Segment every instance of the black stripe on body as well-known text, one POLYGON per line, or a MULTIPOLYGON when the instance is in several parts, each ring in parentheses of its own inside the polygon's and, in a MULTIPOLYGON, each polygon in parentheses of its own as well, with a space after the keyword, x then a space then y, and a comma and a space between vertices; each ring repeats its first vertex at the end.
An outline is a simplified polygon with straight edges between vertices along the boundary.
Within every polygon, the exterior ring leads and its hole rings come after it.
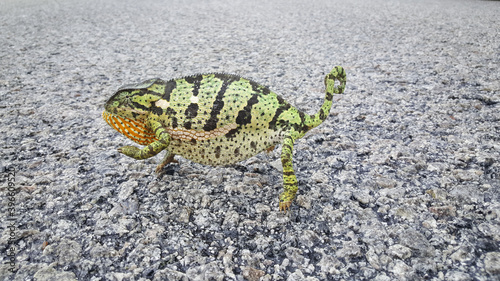
POLYGON ((154 104, 152 104, 150 110, 150 112, 157 116, 159 116, 163 114, 163 109, 159 107, 158 107, 154 104))
POLYGON ((303 112, 299 111, 299 116, 301 120, 301 121, 300 125, 303 126, 305 122, 305 114, 303 112))
MULTIPOLYGON (((136 108, 140 109, 144 111, 148 111, 151 109, 137 102, 134 102, 130 100, 129 103, 131 104, 130 107, 135 108, 136 108)), ((135 94, 138 95, 144 95, 146 91, 141 91, 141 94, 135 94)))
POLYGON ((225 134, 226 138, 230 139, 234 138, 239 131, 240 129, 240 127, 237 128, 233 129, 232 129, 227 133, 225 134))
POLYGON ((198 113, 199 105, 196 103, 192 103, 186 108, 185 113, 185 115, 187 119, 191 119, 196 117, 198 113))
MULTIPOLYGON (((252 87, 254 94, 248 101, 246 106, 238 112, 238 115, 236 120, 236 124, 243 125, 251 123, 251 110, 253 105, 259 103, 258 99, 260 95, 268 95, 271 91, 266 87, 264 87, 252 81, 248 81, 252 87)), ((228 139, 232 139, 241 129, 241 125, 236 128, 231 130, 225 135, 228 139)), ((267 113, 263 112, 262 111, 261 116, 263 116, 267 113)))
POLYGON ((177 113, 173 108, 169 107, 166 109, 166 114, 170 117, 175 116, 177 113))
POLYGON ((252 118, 251 114, 252 106, 257 103, 258 103, 258 95, 254 94, 248 101, 246 106, 241 110, 238 113, 238 115, 236 119, 236 124, 240 125, 244 125, 250 123, 251 123, 251 118, 252 118))
POLYGON ((217 128, 217 122, 219 121, 218 116, 223 108, 224 107, 224 103, 223 99, 226 92, 228 86, 237 79, 239 79, 239 77, 230 76, 226 75, 219 74, 215 75, 215 77, 224 81, 220 89, 212 106, 212 110, 211 110, 209 119, 206 122, 202 130, 209 131, 213 130, 217 128))
POLYGON ((201 80, 205 77, 202 75, 196 75, 194 76, 185 77, 184 79, 185 81, 190 84, 193 84, 193 88, 192 93, 193 96, 197 96, 199 93, 200 86, 201 80))
POLYGON ((263 95, 268 95, 270 92, 269 88, 261 85, 255 82, 251 81, 249 81, 252 88, 252 91, 256 93, 261 93, 263 95))
POLYGON ((279 103, 279 106, 274 115, 270 123, 269 124, 269 129, 276 131, 279 116, 285 111, 289 109, 290 109, 291 106, 287 103, 279 96, 277 96, 277 99, 279 103))
MULTIPOLYGON (((163 113, 163 109, 157 106, 156 105, 155 103, 151 103, 150 112, 158 116, 162 115, 163 113)), ((156 94, 157 96, 157 93, 150 91, 149 90, 148 94, 156 94)))
POLYGON ((167 82, 165 86, 165 91, 162 97, 162 99, 167 100, 165 101, 170 101, 171 94, 173 90, 177 87, 177 82, 176 84, 175 80, 171 80, 167 82))
POLYGON ((301 119, 300 124, 294 124, 293 126, 295 130, 295 131, 300 132, 305 132, 309 131, 310 127, 308 127, 305 123, 305 114, 303 112, 299 111, 299 114, 298 112, 300 119, 301 119))

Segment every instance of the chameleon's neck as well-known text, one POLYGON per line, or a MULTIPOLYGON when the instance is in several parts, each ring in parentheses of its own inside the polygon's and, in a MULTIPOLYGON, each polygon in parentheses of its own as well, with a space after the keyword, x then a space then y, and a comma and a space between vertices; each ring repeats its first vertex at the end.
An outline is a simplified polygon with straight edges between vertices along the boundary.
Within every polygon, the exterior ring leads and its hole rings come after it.
POLYGON ((342 67, 336 66, 325 78, 325 84, 326 88, 324 102, 319 111, 315 114, 306 117, 305 121, 305 125, 311 129, 321 124, 328 116, 332 105, 333 95, 336 94, 341 94, 344 92, 346 80, 346 75, 344 70, 342 67), (335 80, 337 80, 341 83, 336 88, 335 86, 335 80))

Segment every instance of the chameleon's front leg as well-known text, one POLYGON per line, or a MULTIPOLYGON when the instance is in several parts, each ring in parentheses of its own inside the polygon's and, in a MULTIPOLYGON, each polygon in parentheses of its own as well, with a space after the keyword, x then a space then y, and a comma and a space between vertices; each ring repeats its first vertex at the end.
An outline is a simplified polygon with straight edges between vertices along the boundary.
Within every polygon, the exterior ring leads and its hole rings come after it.
POLYGON ((298 185, 296 177, 293 169, 292 156, 294 140, 291 136, 288 136, 284 139, 282 147, 281 158, 283 170, 283 180, 284 192, 281 193, 279 199, 280 199, 279 206, 280 211, 287 211, 290 207, 293 200, 294 199, 298 189, 298 185))
POLYGON ((158 140, 152 143, 141 149, 134 146, 124 146, 118 149, 119 152, 135 159, 140 160, 149 158, 154 156, 163 150, 167 148, 170 143, 171 138, 169 134, 165 130, 159 122, 154 120, 149 121, 149 126, 151 130, 155 132, 156 137, 158 140))

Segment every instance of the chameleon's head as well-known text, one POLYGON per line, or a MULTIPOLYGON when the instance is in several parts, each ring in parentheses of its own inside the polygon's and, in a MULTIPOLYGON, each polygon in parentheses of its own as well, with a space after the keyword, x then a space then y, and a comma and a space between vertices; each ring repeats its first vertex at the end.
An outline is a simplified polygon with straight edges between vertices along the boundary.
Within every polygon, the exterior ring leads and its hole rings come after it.
POLYGON ((151 79, 135 85, 127 85, 122 87, 106 102, 103 117, 106 122, 112 127, 118 131, 139 144, 146 145, 156 140, 153 132, 148 127, 146 123, 149 114, 154 106, 155 102, 161 99, 161 92, 155 89, 151 89, 158 79, 151 79))

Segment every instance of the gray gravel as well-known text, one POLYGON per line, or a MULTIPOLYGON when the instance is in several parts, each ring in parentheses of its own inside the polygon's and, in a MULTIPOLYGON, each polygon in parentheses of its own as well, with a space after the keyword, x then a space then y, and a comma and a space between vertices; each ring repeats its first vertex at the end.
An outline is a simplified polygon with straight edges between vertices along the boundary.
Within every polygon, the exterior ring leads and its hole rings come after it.
POLYGON ((16 169, 15 177, 3 173, 1 196, 0 280, 421 280, 500 280, 500 1, 445 0, 439 1, 282 1, 115 1, 71 0, 66 1, 2 0, 0 6, 0 103, 1 169, 16 169), (327 121, 297 142, 293 155, 300 190, 289 214, 278 213, 278 198, 282 184, 278 148, 271 155, 261 154, 230 168, 212 168, 180 159, 180 165, 171 165, 160 179, 153 174, 160 157, 140 162, 118 154, 117 148, 131 143, 100 119, 104 103, 120 85, 155 77, 167 79, 202 72, 229 72, 247 77, 266 85, 305 112, 315 113, 323 102, 323 76, 335 65, 343 65, 349 75, 345 95, 337 99, 327 121), (8 195, 8 182, 13 182, 15 197, 8 195), (11 266, 9 253, 16 259, 11 266))

